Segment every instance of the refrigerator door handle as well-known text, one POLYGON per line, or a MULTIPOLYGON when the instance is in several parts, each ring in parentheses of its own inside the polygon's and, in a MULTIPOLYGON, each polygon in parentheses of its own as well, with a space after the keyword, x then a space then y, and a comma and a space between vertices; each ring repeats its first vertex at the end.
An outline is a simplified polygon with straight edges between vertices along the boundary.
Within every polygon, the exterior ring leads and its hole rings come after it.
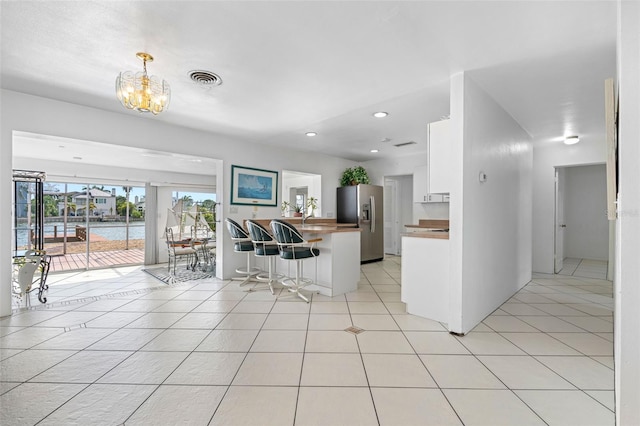
POLYGON ((376 210, 375 205, 375 198, 374 196, 370 196, 370 216, 371 214, 370 221, 370 227, 371 233, 375 233, 375 227, 376 219, 375 214, 376 210))

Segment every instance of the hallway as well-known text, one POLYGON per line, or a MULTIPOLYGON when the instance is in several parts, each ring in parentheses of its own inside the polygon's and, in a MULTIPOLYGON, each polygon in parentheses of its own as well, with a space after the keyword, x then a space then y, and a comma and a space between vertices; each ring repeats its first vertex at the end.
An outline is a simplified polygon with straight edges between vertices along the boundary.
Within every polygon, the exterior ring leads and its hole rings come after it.
POLYGON ((607 275, 608 261, 574 258, 565 258, 563 261, 563 268, 558 273, 559 275, 563 275, 587 278, 593 278, 605 280, 607 275))

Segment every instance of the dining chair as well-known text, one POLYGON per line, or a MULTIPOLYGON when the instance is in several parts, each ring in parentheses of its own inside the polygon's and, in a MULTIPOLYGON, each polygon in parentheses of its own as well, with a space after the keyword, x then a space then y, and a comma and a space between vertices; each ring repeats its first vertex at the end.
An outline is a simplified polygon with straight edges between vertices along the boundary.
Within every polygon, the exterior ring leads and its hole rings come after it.
POLYGON ((167 227, 165 230, 165 238, 166 240, 169 258, 168 263, 168 272, 175 275, 176 271, 176 267, 179 259, 184 258, 187 260, 187 269, 194 269, 198 262, 197 250, 195 249, 190 241, 175 241, 172 227, 167 227), (173 262, 173 272, 171 267, 173 262))

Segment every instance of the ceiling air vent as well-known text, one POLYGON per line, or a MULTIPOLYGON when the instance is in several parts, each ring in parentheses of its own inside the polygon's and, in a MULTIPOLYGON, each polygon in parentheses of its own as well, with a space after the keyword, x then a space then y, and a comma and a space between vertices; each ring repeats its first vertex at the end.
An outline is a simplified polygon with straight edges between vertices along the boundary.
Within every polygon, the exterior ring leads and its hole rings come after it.
POLYGON ((416 144, 416 142, 414 141, 407 141, 409 142, 397 143, 399 144, 394 144, 395 147, 404 147, 410 145, 416 144))
POLYGON ((198 85, 204 88, 208 88, 221 85, 222 81, 221 77, 214 73, 209 71, 201 70, 193 70, 188 73, 189 78, 198 85))

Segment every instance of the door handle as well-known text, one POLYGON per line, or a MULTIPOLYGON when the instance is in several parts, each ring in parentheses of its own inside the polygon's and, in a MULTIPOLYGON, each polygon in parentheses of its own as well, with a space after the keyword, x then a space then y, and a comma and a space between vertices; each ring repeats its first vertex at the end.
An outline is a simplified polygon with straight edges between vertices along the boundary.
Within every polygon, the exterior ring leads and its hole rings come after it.
POLYGON ((375 212, 375 198, 374 196, 370 196, 370 205, 371 213, 370 220, 371 218, 370 225, 371 233, 375 233, 375 219, 376 221, 375 212))
POLYGON ((564 228, 566 228, 566 224, 563 224, 559 225, 559 227, 564 228))

